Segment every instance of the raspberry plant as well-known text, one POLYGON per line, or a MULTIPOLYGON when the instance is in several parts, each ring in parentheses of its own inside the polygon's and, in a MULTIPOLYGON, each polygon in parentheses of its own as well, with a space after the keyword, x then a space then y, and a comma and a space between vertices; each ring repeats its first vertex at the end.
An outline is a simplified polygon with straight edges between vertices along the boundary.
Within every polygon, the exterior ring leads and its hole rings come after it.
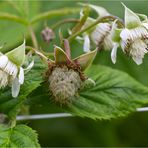
POLYGON ((34 17, 30 18, 29 15, 22 6, 26 7, 28 2, 28 9, 32 6, 32 2, 27 1, 22 3, 10 1, 4 1, 3 4, 10 4, 18 12, 15 14, 0 12, 0 18, 2 21, 6 20, 20 24, 25 28, 23 40, 21 34, 17 38, 23 41, 21 45, 13 49, 2 44, 0 48, 0 114, 1 118, 0 131, 0 147, 40 147, 37 138, 36 132, 26 125, 19 125, 16 119, 21 113, 29 115, 28 105, 30 107, 32 103, 36 104, 36 100, 41 105, 45 100, 47 104, 54 103, 59 108, 74 115, 82 117, 87 117, 93 119, 102 119, 106 120, 126 116, 130 113, 136 111, 136 109, 148 103, 148 88, 140 83, 124 72, 94 63, 93 62, 97 55, 99 55, 101 51, 108 50, 111 54, 111 61, 116 64, 117 50, 122 49, 124 55, 132 58, 134 62, 138 65, 142 64, 144 56, 148 50, 148 20, 146 15, 135 13, 123 4, 125 11, 124 21, 116 16, 114 16, 108 12, 105 8, 90 4, 81 4, 76 8, 64 8, 57 10, 51 10, 37 14, 37 12, 34 17), (45 44, 51 49, 50 53, 38 40, 39 32, 36 32, 38 25, 43 23, 45 24, 42 28, 41 34, 45 44), (66 16, 72 14, 76 14, 78 18, 63 18, 58 22, 50 26, 48 22, 58 16, 66 16), (69 28, 63 29, 68 33, 63 35, 61 27, 67 23, 73 23, 69 28), (97 13, 97 18, 93 18, 89 12, 97 13), (78 49, 76 43, 80 45, 78 49), (23 111, 25 107, 26 112, 23 111), (76 56, 74 57, 74 52, 76 56))

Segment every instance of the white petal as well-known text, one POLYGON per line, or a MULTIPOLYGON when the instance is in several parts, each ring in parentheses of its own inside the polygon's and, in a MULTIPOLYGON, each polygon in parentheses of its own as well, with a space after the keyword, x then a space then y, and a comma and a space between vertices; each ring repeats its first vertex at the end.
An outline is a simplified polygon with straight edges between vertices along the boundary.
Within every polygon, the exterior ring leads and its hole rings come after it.
POLYGON ((8 57, 4 55, 1 55, 0 58, 0 68, 2 68, 3 69, 6 65, 8 62, 8 57))
POLYGON ((8 81, 9 75, 7 73, 1 70, 0 71, 0 88, 3 88, 7 86, 8 84, 8 83, 9 79, 8 81))
POLYGON ((24 69, 25 73, 29 72, 32 68, 34 65, 34 60, 30 61, 32 62, 27 66, 28 67, 24 69))
POLYGON ((142 57, 132 57, 136 64, 138 65, 142 64, 143 60, 142 62, 142 57))
POLYGON ((8 61, 6 67, 5 65, 4 71, 8 73, 8 74, 13 76, 15 78, 18 72, 18 69, 16 65, 10 61, 8 61))
POLYGON ((122 30, 120 34, 120 36, 124 42, 125 41, 128 39, 131 39, 130 32, 129 30, 125 28, 125 29, 122 30))
POLYGON ((108 34, 109 36, 109 33, 111 29, 111 25, 108 23, 100 23, 100 25, 99 23, 91 34, 90 37, 91 35, 91 40, 97 45, 98 45, 105 40, 104 39, 108 34))
POLYGON ((114 43, 113 50, 112 48, 111 55, 111 59, 114 64, 116 63, 116 61, 117 49, 119 45, 118 43, 114 43))
POLYGON ((148 31, 148 23, 143 23, 143 25, 148 31))
POLYGON ((20 86, 19 79, 17 78, 15 78, 12 83, 12 97, 16 98, 18 95, 20 90, 20 86))
POLYGON ((84 38, 84 45, 83 46, 84 52, 90 52, 90 40, 88 35, 85 35, 84 38))
POLYGON ((24 83, 24 70, 21 66, 20 69, 18 79, 19 77, 19 83, 22 84, 24 83))
POLYGON ((72 33, 72 32, 69 28, 68 30, 68 34, 71 35, 72 33))

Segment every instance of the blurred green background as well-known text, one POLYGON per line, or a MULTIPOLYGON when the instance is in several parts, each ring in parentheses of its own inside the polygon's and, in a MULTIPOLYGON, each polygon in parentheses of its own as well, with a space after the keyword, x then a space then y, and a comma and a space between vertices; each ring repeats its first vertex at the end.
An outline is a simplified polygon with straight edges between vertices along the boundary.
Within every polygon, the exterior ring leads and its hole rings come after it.
MULTIPOLYGON (((97 121, 75 117, 62 118, 56 119, 40 120, 28 121, 27 124, 37 131, 39 135, 39 140, 42 147, 57 146, 55 147, 78 146, 90 147, 94 146, 103 147, 109 146, 118 147, 120 146, 125 147, 148 147, 148 111, 143 113, 135 113, 130 115, 126 118, 116 119, 109 121, 97 121)), ((114 68, 119 69, 128 73, 142 83, 148 86, 148 68, 147 70, 148 62, 148 55, 145 56, 144 61, 142 65, 138 66, 128 57, 126 57, 120 50, 118 53, 117 63, 113 65, 110 59, 110 52, 102 51, 97 56, 93 64, 100 64, 107 65, 114 68)), ((15 1, 15 3, 20 9, 20 14, 18 15, 23 15, 25 18, 30 19, 37 14, 41 12, 67 7, 80 7, 76 3, 80 1, 66 1, 28 1, 28 5, 24 5, 24 1, 15 1)), ((11 49, 20 43, 24 35, 28 36, 29 32, 27 28, 17 23, 8 21, 6 20, 0 19, 0 44, 6 43, 3 50, 7 51, 11 49)), ((124 14, 124 10, 120 2, 121 1, 93 1, 81 1, 87 3, 87 2, 105 7, 109 12, 122 18, 124 14)), ((44 113, 61 112, 61 109, 56 107, 52 104, 37 102, 37 104, 31 106, 30 110, 32 114, 44 113)), ((148 1, 126 1, 122 0, 129 8, 138 13, 143 13, 148 15, 148 1)), ((43 21, 32 27, 36 30, 36 34, 41 47, 45 50, 52 51, 52 45, 50 47, 42 41, 40 33, 44 26, 44 22, 43 21)), ((0 12, 10 12, 13 14, 19 13, 13 8, 11 4, 5 1, 0 1, 0 12)), ((64 18, 79 18, 79 14, 75 15, 70 15, 63 17, 54 17, 47 21, 49 27, 58 21, 64 18)), ((73 42, 71 46, 73 53, 73 57, 81 53, 82 46, 75 42, 73 42)), ((67 32, 63 30, 71 27, 71 24, 61 26, 61 28, 63 33, 66 37, 67 32)), ((51 44, 58 44, 59 40, 56 40, 51 44)), ((27 43, 30 44, 30 40, 28 37, 27 43)), ((57 28, 56 33, 59 32, 57 28)))

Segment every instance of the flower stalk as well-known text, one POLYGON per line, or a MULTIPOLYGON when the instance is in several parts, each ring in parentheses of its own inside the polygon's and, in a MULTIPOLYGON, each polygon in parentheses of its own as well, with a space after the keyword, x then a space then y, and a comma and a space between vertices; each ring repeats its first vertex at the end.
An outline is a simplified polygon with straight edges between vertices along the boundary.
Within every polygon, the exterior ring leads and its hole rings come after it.
POLYGON ((114 16, 105 16, 101 18, 99 18, 94 22, 87 27, 75 33, 68 37, 68 41, 70 42, 78 36, 89 30, 97 25, 97 24, 111 20, 109 21, 113 21, 117 19, 118 20, 117 23, 120 27, 124 27, 124 24, 123 23, 118 17, 114 16))

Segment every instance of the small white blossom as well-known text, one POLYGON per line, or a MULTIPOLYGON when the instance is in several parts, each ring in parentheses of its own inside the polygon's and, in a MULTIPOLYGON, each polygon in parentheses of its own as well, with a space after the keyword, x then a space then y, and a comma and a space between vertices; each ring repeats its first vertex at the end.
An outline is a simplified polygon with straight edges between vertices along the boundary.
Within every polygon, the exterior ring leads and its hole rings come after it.
MULTIPOLYGON (((112 24, 110 23, 99 23, 95 28, 87 32, 88 35, 89 33, 89 39, 87 36, 87 39, 85 38, 86 36, 84 36, 84 43, 83 47, 87 47, 84 45, 89 45, 90 39, 96 46, 100 47, 104 47, 102 48, 106 50, 111 50, 113 47, 113 43, 111 37, 111 33, 110 33, 112 26, 112 24)), ((105 8, 93 5, 89 5, 91 4, 87 5, 94 10, 98 14, 98 18, 102 18, 102 17, 110 15, 108 11, 105 8)), ((85 28, 94 22, 97 19, 95 19, 88 17, 88 18, 83 27, 85 28)), ((85 48, 84 51, 86 51, 85 48)), ((81 15, 82 17, 82 14, 81 15)))
POLYGON ((114 64, 116 63, 116 60, 117 56, 116 58, 117 54, 117 49, 119 46, 119 44, 118 43, 114 43, 113 46, 113 48, 111 52, 111 59, 114 64))
POLYGON ((84 36, 84 42, 83 46, 84 52, 90 52, 90 41, 89 36, 90 35, 86 34, 84 36))
POLYGON ((147 53, 148 51, 148 31, 143 27, 138 27, 136 28, 128 30, 130 29, 123 29, 123 30, 120 35, 121 39, 122 39, 121 42, 121 46, 124 52, 127 53, 132 56, 133 59, 138 65, 142 63, 142 59, 144 58, 145 53, 147 53))
POLYGON ((12 85, 12 95, 13 97, 17 97, 17 96, 19 92, 20 85, 23 84, 24 80, 24 74, 23 69, 22 67, 18 68, 14 63, 9 60, 7 56, 2 54, 1 52, 0 55, 0 88, 3 88, 7 86, 8 85, 12 85), (19 86, 15 87, 17 86, 13 84, 16 84, 16 78, 18 80, 18 84, 19 86))
MULTIPOLYGON (((125 29, 123 29, 120 35, 121 39, 121 46, 123 51, 131 56, 134 61, 139 65, 142 63, 142 58, 143 60, 144 56, 148 51, 148 25, 146 21, 142 22, 139 17, 138 15, 137 15, 124 5, 125 9, 125 29)), ((142 15, 140 16, 145 16, 143 15, 142 15)))
POLYGON ((111 28, 112 28, 111 24, 107 23, 101 23, 97 25, 96 29, 92 32, 90 36, 91 36, 91 40, 98 46, 102 45, 104 49, 111 50, 113 47, 113 42, 111 38, 111 34, 110 31, 111 33, 111 28))

